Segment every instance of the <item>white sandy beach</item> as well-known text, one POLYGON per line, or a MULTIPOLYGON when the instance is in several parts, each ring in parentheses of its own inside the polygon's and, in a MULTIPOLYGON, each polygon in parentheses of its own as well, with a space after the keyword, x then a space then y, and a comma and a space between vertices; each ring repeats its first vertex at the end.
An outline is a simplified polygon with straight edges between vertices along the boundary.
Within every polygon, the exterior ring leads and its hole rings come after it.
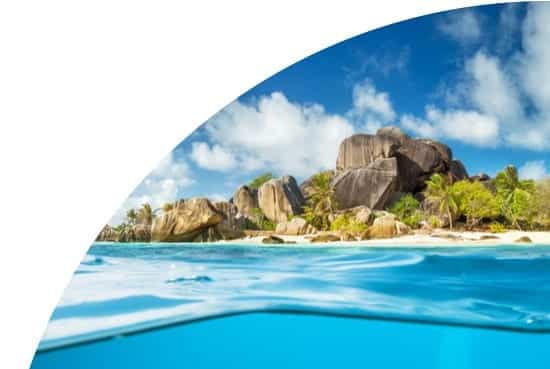
MULTIPOLYGON (((438 247, 461 246, 488 246, 511 245, 517 245, 521 247, 527 247, 530 245, 550 245, 550 232, 520 231, 508 231, 503 233, 495 234, 487 232, 450 232, 446 230, 441 230, 428 234, 424 234, 418 233, 394 238, 354 241, 345 241, 331 242, 335 244, 349 246, 397 247, 438 247), (533 243, 516 243, 515 241, 521 237, 529 237, 533 243), (433 235, 453 235, 450 237, 437 237, 433 235), (484 237, 497 237, 495 238, 481 239, 484 237), (457 238, 450 238, 455 235, 457 238)), ((329 245, 332 243, 311 243, 310 239, 313 235, 303 235, 297 236, 281 235, 273 234, 288 242, 299 244, 307 244, 323 246, 329 245)), ((262 241, 265 236, 255 236, 225 242, 229 243, 248 244, 262 244, 262 241)), ((288 246, 288 244, 280 244, 280 246, 288 246)), ((269 246, 278 246, 276 243, 269 246)))

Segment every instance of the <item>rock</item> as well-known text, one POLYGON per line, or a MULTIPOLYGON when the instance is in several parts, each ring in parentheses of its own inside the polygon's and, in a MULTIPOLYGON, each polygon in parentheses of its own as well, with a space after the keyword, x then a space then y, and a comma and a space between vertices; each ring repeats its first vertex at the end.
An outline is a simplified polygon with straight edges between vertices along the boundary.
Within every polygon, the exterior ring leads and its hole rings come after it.
POLYGON ((311 242, 313 243, 330 242, 335 242, 340 241, 341 238, 337 235, 329 233, 324 233, 315 236, 311 238, 311 242))
POLYGON ((286 242, 283 239, 276 236, 271 235, 262 239, 262 243, 265 244, 282 244, 286 242))
POLYGON ((285 222, 294 215, 301 214, 302 208, 305 204, 305 199, 293 176, 285 176, 280 179, 272 179, 262 185, 258 191, 258 200, 259 206, 265 216, 270 220, 276 223, 285 222))
POLYGON ((452 162, 451 160, 449 171, 452 177, 453 181, 458 181, 466 179, 470 178, 469 177, 467 171, 463 163, 459 160, 453 160, 452 162))
POLYGON ((222 220, 216 226, 217 230, 224 240, 240 238, 245 236, 243 231, 247 225, 247 218, 239 212, 236 205, 226 201, 222 201, 213 203, 214 207, 223 215, 222 220))
POLYGON ((358 209, 356 213, 355 214, 355 218, 358 222, 369 225, 374 219, 374 215, 371 210, 371 209, 365 206, 361 206, 354 209, 358 209))
POLYGON ((444 232, 437 232, 439 233, 434 233, 430 235, 430 237, 437 238, 445 239, 455 241, 461 241, 464 239, 460 236, 452 233, 444 232))
POLYGON ((139 224, 134 226, 135 239, 133 240, 136 242, 150 242, 151 240, 151 225, 143 224, 139 224))
POLYGON ((343 232, 345 233, 341 234, 340 240, 343 241, 356 241, 356 237, 350 233, 348 232, 343 232))
POLYGON ((258 191, 247 186, 240 186, 236 191, 233 196, 232 200, 233 204, 237 207, 239 213, 251 220, 255 220, 254 208, 255 209, 259 208, 258 199, 258 191))
POLYGON ((471 182, 472 181, 479 181, 481 182, 486 181, 490 181, 491 179, 491 178, 488 174, 484 173, 480 173, 478 174, 470 177, 471 182))
POLYGON ((448 163, 450 151, 447 147, 442 144, 429 140, 415 140, 411 139, 403 142, 399 148, 396 156, 398 161, 399 175, 399 191, 407 193, 412 193, 420 191, 425 187, 425 181, 434 173, 442 173, 447 171, 449 163, 448 163))
POLYGON ((407 140, 408 140, 412 139, 399 128, 394 126, 386 126, 388 127, 383 127, 377 130, 376 135, 379 136, 383 136, 392 138, 398 141, 400 144, 407 140))
POLYGON ((306 222, 303 218, 297 217, 293 217, 290 221, 282 222, 277 224, 275 232, 278 234, 287 235, 302 235, 315 233, 317 230, 312 226, 306 222))
POLYGON ((374 162, 383 159, 394 157, 397 149, 399 146, 399 141, 392 137, 384 136, 378 136, 363 134, 356 134, 345 139, 341 142, 336 163, 336 168, 338 172, 364 168, 367 167, 374 162))
POLYGON ((404 235, 412 233, 410 227, 401 222, 396 220, 395 217, 389 216, 383 216, 375 219, 372 226, 362 235, 361 239, 376 239, 391 238, 404 235))
POLYGON ((526 236, 523 236, 519 238, 514 241, 516 243, 532 243, 532 241, 530 237, 526 236))
POLYGON ((335 197, 340 207, 346 209, 362 205, 366 206, 372 209, 381 209, 385 208, 389 200, 396 189, 398 182, 398 173, 397 160, 394 158, 376 160, 365 168, 350 170, 344 172, 335 177, 332 183, 335 189, 335 197))
POLYGON ((114 242, 118 241, 118 232, 110 226, 109 225, 105 225, 96 238, 96 241, 101 242, 114 242))
POLYGON ((492 235, 481 235, 479 239, 480 240, 494 240, 501 239, 498 236, 492 235))
POLYGON ((154 219, 151 232, 151 237, 153 241, 168 242, 185 242, 194 241, 197 236, 199 241, 203 240, 207 237, 212 237, 216 236, 215 231, 208 229, 216 226, 223 220, 223 216, 209 200, 205 198, 191 198, 193 199, 177 201, 173 209, 154 219))

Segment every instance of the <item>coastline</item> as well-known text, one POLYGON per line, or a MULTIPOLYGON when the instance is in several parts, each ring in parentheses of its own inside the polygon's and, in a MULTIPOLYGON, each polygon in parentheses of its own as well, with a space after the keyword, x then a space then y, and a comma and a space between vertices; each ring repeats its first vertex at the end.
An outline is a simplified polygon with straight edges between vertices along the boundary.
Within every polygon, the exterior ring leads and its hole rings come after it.
POLYGON ((285 244, 262 244, 263 236, 252 236, 231 240, 214 242, 222 244, 241 244, 262 246, 273 246, 292 247, 293 244, 305 244, 313 246, 323 246, 338 245, 364 247, 421 248, 476 246, 505 246, 516 245, 519 247, 528 247, 531 245, 539 245, 550 246, 550 232, 546 231, 507 231, 502 233, 496 234, 485 232, 463 231, 465 232, 452 232, 440 230, 429 234, 416 233, 393 238, 351 241, 319 242, 311 242, 309 238, 313 235, 302 235, 296 236, 272 234, 284 240, 285 244), (515 242, 522 237, 529 237, 533 243, 525 243, 515 242), (482 238, 484 237, 496 237, 494 238, 482 238))

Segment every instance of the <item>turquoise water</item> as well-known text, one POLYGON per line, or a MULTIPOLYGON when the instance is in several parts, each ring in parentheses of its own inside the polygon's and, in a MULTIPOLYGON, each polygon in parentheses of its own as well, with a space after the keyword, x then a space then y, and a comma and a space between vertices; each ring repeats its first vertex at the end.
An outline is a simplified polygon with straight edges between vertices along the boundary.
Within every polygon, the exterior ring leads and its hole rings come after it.
POLYGON ((424 368, 550 368, 550 355, 545 352, 550 345, 550 246, 505 246, 497 248, 435 248, 425 249, 293 246, 289 247, 265 247, 230 245, 137 245, 95 244, 90 250, 73 277, 52 317, 33 363, 33 368, 173 368, 311 368, 345 367, 424 368))

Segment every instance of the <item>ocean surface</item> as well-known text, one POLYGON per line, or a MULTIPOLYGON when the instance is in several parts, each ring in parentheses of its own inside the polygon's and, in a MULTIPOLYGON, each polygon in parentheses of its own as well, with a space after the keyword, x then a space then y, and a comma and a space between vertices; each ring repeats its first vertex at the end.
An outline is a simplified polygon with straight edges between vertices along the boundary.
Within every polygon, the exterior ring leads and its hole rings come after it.
POLYGON ((179 367, 202 368, 327 368, 332 367, 431 368, 550 368, 550 247, 517 245, 496 247, 390 248, 297 245, 270 247, 228 244, 100 244, 93 245, 73 276, 51 318, 33 363, 33 368, 166 368, 179 367))

